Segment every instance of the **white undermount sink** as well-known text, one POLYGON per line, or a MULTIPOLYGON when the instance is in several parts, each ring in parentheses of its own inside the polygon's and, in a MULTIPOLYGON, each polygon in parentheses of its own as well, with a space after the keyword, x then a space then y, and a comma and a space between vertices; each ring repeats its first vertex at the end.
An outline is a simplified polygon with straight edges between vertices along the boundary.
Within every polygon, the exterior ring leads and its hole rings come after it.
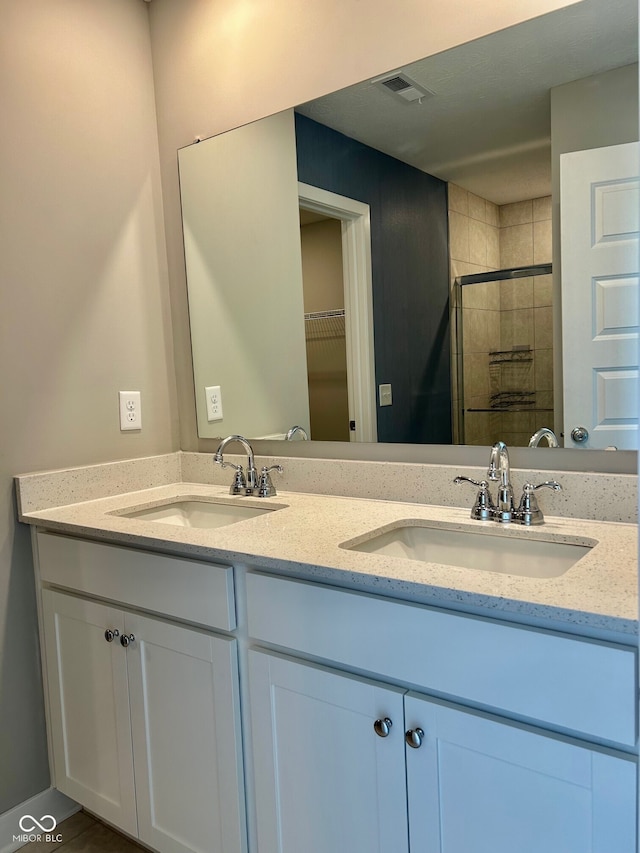
POLYGON ((210 529, 232 524, 284 508, 282 504, 267 504, 258 506, 254 503, 241 503, 242 498, 235 500, 206 500, 195 498, 183 498, 128 511, 121 511, 114 513, 122 517, 139 519, 184 527, 210 529))
POLYGON ((536 578, 551 578, 561 576, 597 544, 595 540, 568 536, 561 541, 520 536, 512 529, 501 535, 497 532, 462 530, 435 523, 431 524, 418 521, 403 521, 391 528, 376 532, 361 541, 343 543, 341 547, 362 552, 459 567, 536 578))

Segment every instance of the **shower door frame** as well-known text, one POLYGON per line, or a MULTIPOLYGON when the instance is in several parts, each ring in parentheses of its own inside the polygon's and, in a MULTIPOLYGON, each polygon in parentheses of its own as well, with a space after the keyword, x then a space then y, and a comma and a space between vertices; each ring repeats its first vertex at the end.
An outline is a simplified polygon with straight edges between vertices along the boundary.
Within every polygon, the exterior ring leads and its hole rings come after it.
MULTIPOLYGON (((455 323, 455 373, 457 389, 452 389, 457 392, 457 413, 458 421, 455 430, 457 444, 461 445, 465 444, 465 415, 464 382, 463 322, 462 288, 466 286, 496 281, 514 280, 519 278, 534 277, 544 275, 551 275, 553 271, 551 263, 543 263, 486 272, 455 277, 453 297, 454 297, 453 312, 455 323)), ((503 410, 495 409, 496 413, 503 410)))

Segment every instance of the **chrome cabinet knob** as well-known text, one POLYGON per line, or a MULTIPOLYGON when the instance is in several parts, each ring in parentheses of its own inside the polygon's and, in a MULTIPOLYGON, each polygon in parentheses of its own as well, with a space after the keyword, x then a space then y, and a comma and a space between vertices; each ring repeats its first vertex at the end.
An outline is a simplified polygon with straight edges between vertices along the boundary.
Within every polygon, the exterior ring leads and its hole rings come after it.
POLYGON ((571 437, 574 442, 578 443, 582 443, 586 441, 589 436, 589 431, 584 427, 580 426, 574 428, 571 432, 571 437))
POLYGON ((110 643, 117 637, 120 635, 118 629, 106 629, 104 633, 105 640, 110 643))
POLYGON ((408 746, 412 748, 417 749, 422 745, 424 737, 424 730, 418 727, 414 729, 408 730, 405 734, 405 740, 408 746))
POLYGON ((384 719, 379 719, 374 722, 374 730, 378 736, 384 738, 388 736, 392 727, 392 720, 386 716, 384 719))
POLYGON ((120 642, 123 647, 127 647, 136 640, 133 634, 126 635, 128 634, 123 634, 120 638, 120 642))

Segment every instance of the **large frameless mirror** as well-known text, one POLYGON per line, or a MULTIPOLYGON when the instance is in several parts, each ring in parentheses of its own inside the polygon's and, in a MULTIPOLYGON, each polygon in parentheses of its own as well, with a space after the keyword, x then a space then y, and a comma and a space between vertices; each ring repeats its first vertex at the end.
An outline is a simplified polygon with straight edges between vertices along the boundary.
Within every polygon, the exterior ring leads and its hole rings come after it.
POLYGON ((476 41, 181 150, 179 161, 199 437, 206 438, 238 432, 256 438, 285 438, 293 425, 312 440, 488 444, 499 438, 525 446, 540 429, 553 430, 561 446, 581 448, 637 447, 636 364, 629 354, 637 345, 637 318, 638 157, 631 152, 632 167, 620 166, 638 137, 637 6, 633 0, 586 1, 476 41), (577 388, 587 407, 574 411, 569 388, 577 388), (595 149, 609 152, 588 162, 582 156, 595 149), (605 268, 597 267, 605 251, 614 248, 605 268), (592 219, 579 217, 586 197, 592 219), (580 266, 593 248, 592 266, 580 266))

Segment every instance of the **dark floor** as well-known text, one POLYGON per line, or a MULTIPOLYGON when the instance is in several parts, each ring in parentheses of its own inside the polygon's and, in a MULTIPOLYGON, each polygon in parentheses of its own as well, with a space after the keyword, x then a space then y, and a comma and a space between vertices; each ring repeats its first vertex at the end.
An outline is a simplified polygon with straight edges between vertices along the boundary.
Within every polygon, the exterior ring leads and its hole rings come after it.
POLYGON ((148 851, 103 824, 81 810, 57 826, 55 833, 63 835, 61 842, 37 842, 29 843, 21 849, 22 853, 49 853, 54 850, 58 853, 148 853, 148 851))

